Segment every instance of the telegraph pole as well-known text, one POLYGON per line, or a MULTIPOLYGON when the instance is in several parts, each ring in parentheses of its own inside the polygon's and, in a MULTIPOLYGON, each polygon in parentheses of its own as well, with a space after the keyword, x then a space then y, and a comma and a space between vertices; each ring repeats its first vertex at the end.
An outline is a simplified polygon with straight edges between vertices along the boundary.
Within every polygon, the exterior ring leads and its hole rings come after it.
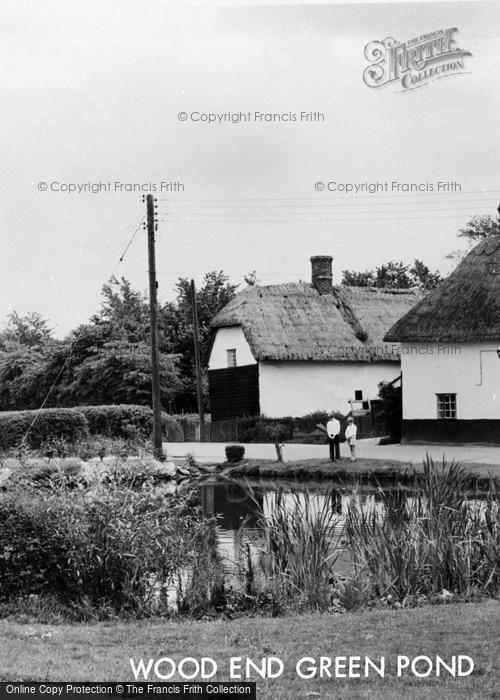
POLYGON ((196 292, 194 280, 192 278, 191 283, 191 296, 193 323, 194 344, 195 354, 195 360, 197 387, 197 394, 200 430, 200 442, 204 441, 205 426, 202 387, 202 378, 200 352, 198 315, 197 308, 196 292))
POLYGON ((152 398, 153 420, 153 451, 156 459, 164 459, 162 447, 161 404, 160 393, 160 379, 158 359, 157 303, 157 288, 155 254, 155 207, 153 195, 146 195, 147 219, 148 251, 149 286, 150 308, 151 365, 152 375, 152 398))

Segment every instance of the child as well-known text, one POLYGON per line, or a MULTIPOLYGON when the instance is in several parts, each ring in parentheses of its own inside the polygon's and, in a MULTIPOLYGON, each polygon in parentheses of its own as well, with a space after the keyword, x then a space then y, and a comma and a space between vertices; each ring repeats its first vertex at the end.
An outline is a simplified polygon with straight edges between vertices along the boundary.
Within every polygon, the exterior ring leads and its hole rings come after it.
POLYGON ((357 426, 356 426, 352 417, 347 418, 347 425, 345 433, 346 440, 349 446, 351 455, 350 459, 351 463, 356 461, 355 448, 356 444, 357 426))

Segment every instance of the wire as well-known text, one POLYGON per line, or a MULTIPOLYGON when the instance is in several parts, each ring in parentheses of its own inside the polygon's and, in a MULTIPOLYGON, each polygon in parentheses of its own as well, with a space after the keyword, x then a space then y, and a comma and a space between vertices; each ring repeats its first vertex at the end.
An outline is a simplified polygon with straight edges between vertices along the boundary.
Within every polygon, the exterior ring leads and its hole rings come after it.
MULTIPOLYGON (((245 203, 234 203, 234 207, 227 204, 219 204, 215 202, 207 202, 201 206, 219 209, 226 209, 231 210, 239 208, 258 208, 262 207, 271 208, 284 208, 288 207, 293 208, 320 207, 338 207, 342 209, 349 206, 380 207, 406 207, 411 202, 372 202, 369 204, 360 204, 354 201, 340 202, 337 200, 333 202, 326 202, 317 200, 316 202, 306 203, 283 203, 277 204, 265 202, 245 203)), ((453 199, 436 200, 432 201, 427 204, 422 202, 422 207, 427 206, 433 206, 441 204, 458 204, 465 207, 476 206, 476 204, 467 204, 467 202, 478 202, 486 204, 490 204, 493 198, 489 197, 484 199, 464 200, 464 201, 453 199)), ((171 204, 172 212, 181 207, 178 204, 171 204)), ((179 203, 185 206, 192 206, 191 202, 179 203)))
POLYGON ((146 217, 142 216, 140 221, 137 225, 135 230, 126 246, 124 251, 119 260, 113 273, 113 277, 115 275, 117 270, 119 266, 123 261, 128 250, 132 244, 137 234, 141 229, 144 230, 143 225, 146 217))
POLYGON ((35 415, 31 423, 28 427, 21 440, 20 445, 21 446, 25 445, 28 436, 50 396, 60 377, 67 365, 73 353, 74 348, 79 340, 84 330, 82 329, 72 344, 64 362, 55 379, 48 391, 41 405, 36 411, 35 415))
MULTIPOLYGON (((210 197, 204 198, 186 198, 182 197, 170 198, 156 198, 157 202, 188 201, 205 201, 209 202, 218 201, 255 201, 259 202, 272 201, 291 201, 306 200, 321 201, 327 193, 325 191, 324 195, 319 194, 314 197, 271 197, 229 198, 231 197, 217 198, 210 197)), ((387 198, 398 199, 418 196, 421 197, 442 197, 451 194, 446 192, 439 193, 437 192, 417 192, 419 193, 383 194, 375 193, 366 195, 348 194, 342 196, 338 195, 334 197, 341 200, 358 198, 359 199, 387 198)), ((500 189, 495 189, 491 190, 476 190, 452 193, 455 194, 485 194, 493 193, 500 194, 500 189)))
MULTIPOLYGON (((350 215, 358 215, 367 214, 369 215, 383 213, 393 213, 396 215, 403 213, 420 213, 426 211, 433 213, 438 212, 451 212, 458 211, 469 212, 473 207, 471 205, 466 207, 458 207, 435 208, 424 210, 420 208, 415 209, 393 210, 379 210, 373 213, 370 209, 346 212, 350 215)), ((200 215, 207 216, 234 213, 241 215, 248 212, 236 210, 222 210, 220 211, 192 211, 166 212, 167 216, 196 216, 200 215)), ((261 207, 247 213, 260 213, 264 216, 279 214, 282 212, 261 212, 261 207)), ((344 213, 339 210, 334 210, 330 212, 317 212, 318 216, 323 213, 329 214, 330 213, 336 214, 344 213)), ((313 211, 302 212, 310 215, 317 213, 313 211)), ((298 212, 289 212, 291 216, 298 212)))
MULTIPOLYGON (((30 432, 35 424, 41 412, 46 404, 59 379, 66 368, 76 346, 84 331, 83 327, 74 340, 65 359, 63 364, 46 394, 39 408, 36 409, 36 412, 31 423, 28 427, 21 440, 20 446, 24 445, 30 432)), ((129 223, 120 233, 120 239, 125 231, 128 232, 132 226, 136 227, 126 247, 115 268, 114 275, 118 267, 123 260, 137 233, 140 229, 144 220, 144 214, 141 214, 139 221, 135 221, 131 224, 129 223)), ((108 240, 107 248, 110 243, 108 240)))
MULTIPOLYGON (((380 218, 370 217, 362 219, 359 218, 353 219, 352 216, 348 218, 333 218, 329 216, 320 219, 316 218, 269 218, 268 216, 259 219, 253 218, 238 219, 234 218, 190 219, 186 217, 184 219, 178 218, 159 219, 158 222, 181 223, 279 223, 283 222, 290 223, 310 223, 333 222, 375 222, 407 220, 412 220, 417 221, 431 219, 459 219, 463 218, 464 214, 453 214, 449 215, 429 216, 397 216, 380 218)), ((321 217, 321 214, 316 215, 321 217)))
POLYGON ((84 278, 89 279, 101 276, 106 268, 108 268, 116 258, 116 247, 124 244, 123 237, 129 235, 130 231, 143 219, 144 215, 141 211, 140 217, 134 217, 133 221, 128 223, 125 227, 121 228, 119 232, 107 240, 102 249, 98 252, 95 263, 89 271, 88 265, 83 269, 72 277, 72 284, 76 285, 84 278))

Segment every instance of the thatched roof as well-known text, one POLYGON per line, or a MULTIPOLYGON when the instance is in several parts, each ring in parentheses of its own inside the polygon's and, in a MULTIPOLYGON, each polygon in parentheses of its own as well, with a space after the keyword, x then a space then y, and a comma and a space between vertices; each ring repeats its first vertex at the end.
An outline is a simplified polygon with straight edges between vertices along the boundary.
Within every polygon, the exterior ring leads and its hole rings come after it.
POLYGON ((242 291, 215 316, 212 322, 212 341, 217 328, 240 325, 256 360, 372 361, 399 360, 399 345, 382 343, 382 339, 388 328, 421 298, 415 290, 396 290, 340 286, 334 287, 331 294, 320 295, 312 285, 304 283, 291 283, 267 286, 251 286, 242 291))
POLYGON ((385 340, 399 342, 426 342, 449 343, 480 341, 491 341, 498 342, 500 338, 500 235, 492 235, 477 245, 464 259, 452 273, 402 317, 386 334, 385 340))

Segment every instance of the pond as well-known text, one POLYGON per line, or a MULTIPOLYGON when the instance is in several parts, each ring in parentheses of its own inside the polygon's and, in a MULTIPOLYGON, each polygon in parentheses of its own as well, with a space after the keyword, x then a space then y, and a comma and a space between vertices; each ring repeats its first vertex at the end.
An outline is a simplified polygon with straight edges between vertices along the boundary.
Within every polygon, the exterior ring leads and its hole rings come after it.
MULTIPOLYGON (((256 581, 273 600, 273 586, 278 583, 280 595, 295 597, 316 609, 331 603, 330 584, 339 584, 336 589, 338 596, 344 596, 348 606, 368 591, 390 591, 400 600, 411 594, 433 595, 445 590, 468 594, 474 588, 496 590, 499 528, 499 510, 494 491, 486 492, 478 483, 474 487, 457 472, 452 470, 403 483, 394 481, 382 485, 365 480, 358 482, 292 482, 284 480, 235 480, 222 476, 208 476, 196 485, 191 484, 190 501, 199 506, 205 515, 217 515, 216 543, 225 581, 235 592, 256 581)), ((187 590, 190 571, 181 573, 182 590, 187 590)), ((169 600, 174 604, 176 592, 169 590, 169 600)))
MULTIPOLYGON (((397 504, 398 487, 385 485, 383 491, 378 484, 368 482, 339 484, 334 482, 292 482, 284 480, 241 481, 228 479, 221 481, 214 478, 200 484, 197 489, 197 501, 206 515, 218 514, 218 548, 227 572, 231 574, 242 553, 242 545, 249 547, 254 559, 258 560, 262 529, 258 514, 270 515, 276 503, 276 495, 281 492, 281 502, 287 510, 305 506, 306 500, 313 512, 320 511, 328 498, 335 513, 334 525, 331 529, 332 550, 336 549, 338 557, 333 568, 339 574, 352 572, 353 567, 351 555, 343 535, 346 520, 350 506, 356 504, 361 512, 374 514, 377 519, 385 519, 388 493, 393 495, 397 504), (240 532, 243 522, 245 526, 242 537, 240 532)), ((464 494, 474 512, 482 512, 485 505, 484 494, 464 494)), ((412 490, 407 489, 408 506, 415 501, 412 490)))
POLYGON ((237 481, 231 480, 219 481, 215 479, 202 483, 197 490, 197 499, 204 513, 208 515, 218 514, 218 547, 228 573, 232 571, 241 554, 242 544, 249 546, 253 556, 257 556, 262 529, 259 521, 260 513, 267 517, 272 512, 277 494, 281 492, 282 503, 288 511, 299 505, 304 506, 307 499, 313 511, 320 511, 328 498, 333 506, 336 517, 331 532, 332 545, 341 547, 340 554, 334 568, 340 573, 352 569, 351 557, 348 551, 342 547, 343 542, 342 533, 350 504, 355 500, 363 511, 369 510, 383 516, 383 508, 380 491, 374 485, 337 485, 327 482, 303 482, 297 483, 284 480, 262 481, 237 481), (239 533, 244 522, 243 540, 239 533))

